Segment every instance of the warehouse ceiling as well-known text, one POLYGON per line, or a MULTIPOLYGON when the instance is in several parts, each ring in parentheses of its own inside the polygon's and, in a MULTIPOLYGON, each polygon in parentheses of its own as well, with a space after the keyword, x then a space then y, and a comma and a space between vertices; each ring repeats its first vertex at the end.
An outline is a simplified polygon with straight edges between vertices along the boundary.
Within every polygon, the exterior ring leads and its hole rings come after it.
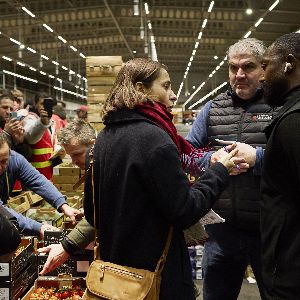
MULTIPOLYGON (((229 45, 244 37, 251 30, 250 37, 261 39, 268 45, 275 39, 285 33, 289 33, 300 29, 300 0, 282 0, 270 11, 275 0, 216 0, 210 9, 211 1, 189 0, 147 0, 149 14, 145 8, 145 0, 27 0, 20 1, 8 0, 0 2, 1 19, 0 20, 0 58, 1 64, 0 69, 38 80, 41 85, 55 85, 75 93, 85 94, 85 82, 79 75, 85 76, 85 57, 97 55, 121 55, 125 61, 133 57, 157 56, 158 60, 168 66, 172 81, 174 93, 178 93, 181 84, 183 81, 178 103, 183 104, 189 99, 188 107, 227 80, 226 61, 222 64, 229 45), (202 89, 191 98, 191 96, 202 83, 202 89), (252 9, 252 14, 247 14, 245 9, 252 9), (264 18, 258 26, 257 23, 260 18, 264 18), (3 56, 13 60, 2 59, 3 56), (186 71, 190 61, 190 68, 186 71), (58 82, 56 78, 63 79, 58 82)), ((33 90, 36 83, 26 81, 27 85, 33 90)))

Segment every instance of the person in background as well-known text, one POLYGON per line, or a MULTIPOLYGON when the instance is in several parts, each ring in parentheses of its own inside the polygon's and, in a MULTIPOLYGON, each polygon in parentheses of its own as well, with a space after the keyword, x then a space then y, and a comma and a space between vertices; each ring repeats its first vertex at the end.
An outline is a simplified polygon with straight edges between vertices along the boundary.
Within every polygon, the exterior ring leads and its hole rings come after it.
POLYGON ((88 109, 87 106, 83 105, 82 105, 76 110, 77 116, 78 119, 82 119, 87 120, 88 109))
POLYGON ((106 126, 98 135, 94 149, 94 161, 93 174, 95 195, 93 200, 92 172, 88 173, 85 185, 85 197, 84 206, 86 219, 91 225, 95 223, 101 239, 100 255, 103 260, 127 266, 153 271, 163 251, 170 228, 174 228, 170 247, 162 273, 160 299, 195 299, 195 295, 188 252, 184 237, 183 230, 194 224, 208 212, 229 181, 229 171, 235 165, 230 159, 236 153, 236 149, 204 172, 198 181, 191 186, 182 166, 190 163, 189 168, 197 167, 190 161, 183 160, 186 155, 196 154, 200 157, 202 153, 198 153, 181 137, 177 134, 170 112, 176 99, 171 87, 170 77, 164 65, 146 58, 136 58, 125 63, 118 74, 114 85, 104 105, 103 117, 106 126), (95 200, 95 212, 92 204, 95 200))
POLYGON ((18 144, 23 142, 24 138, 24 131, 23 126, 22 126, 20 121, 18 121, 15 117, 11 117, 11 113, 13 112, 13 96, 10 92, 9 90, 4 90, 0 96, 0 132, 3 132, 7 137, 9 143, 12 148, 15 148, 18 144))
POLYGON ((265 72, 262 79, 265 99, 271 106, 278 107, 282 106, 276 117, 265 130, 266 135, 268 140, 265 153, 261 187, 262 194, 261 211, 262 259, 264 281, 267 288, 267 299, 300 299, 300 287, 299 283, 300 273, 300 204, 299 200, 300 190, 300 159, 299 155, 300 143, 300 33, 291 33, 279 37, 267 50, 261 63, 265 72))
POLYGON ((61 129, 66 127, 67 126, 66 113, 66 112, 63 106, 59 105, 55 105, 53 108, 53 114, 51 119, 55 122, 56 131, 59 132, 61 129))
MULTIPOLYGON (((30 146, 32 151, 29 160, 34 167, 42 174, 51 181, 53 173, 53 163, 50 159, 54 151, 57 150, 57 141, 55 123, 54 121, 51 121, 51 115, 49 118, 48 112, 44 108, 43 104, 45 98, 51 98, 50 96, 44 93, 40 93, 35 95, 35 104, 31 111, 28 115, 23 121, 23 125, 25 132, 25 140, 30 146)), ((54 98, 53 100, 54 104, 55 102, 54 98)))
MULTIPOLYGON (((91 226, 84 217, 60 244, 55 244, 39 249, 39 253, 49 253, 47 260, 40 275, 44 275, 50 272, 62 264, 68 259, 70 255, 76 255, 82 252, 82 249, 86 248, 90 243, 94 241, 95 235, 94 227, 91 226)), ((58 141, 64 148, 67 154, 71 157, 73 164, 77 165, 83 170, 85 169, 86 159, 86 154, 89 153, 90 148, 94 145, 96 137, 95 130, 88 123, 81 119, 78 119, 69 123, 67 127, 61 130, 58 135, 58 141)))
POLYGON ((217 96, 214 100, 207 102, 198 115, 186 139, 194 146, 200 148, 210 144, 217 152, 210 152, 202 161, 206 167, 213 164, 216 160, 226 153, 218 140, 236 141, 239 152, 236 156, 243 156, 251 169, 244 169, 242 165, 235 169, 234 175, 230 179, 230 185, 212 208, 225 219, 225 223, 207 225, 205 228, 209 236, 208 240, 205 244, 202 264, 203 274, 203 300, 222 299, 237 299, 238 297, 248 263, 250 263, 255 275, 262 300, 264 297, 264 287, 262 278, 260 230, 260 177, 263 158, 263 150, 267 141, 263 131, 273 117, 274 111, 266 102, 263 97, 263 92, 259 79, 263 73, 261 62, 265 47, 261 41, 253 38, 241 40, 229 47, 228 52, 229 80, 230 84, 229 90, 217 96))
POLYGON ((14 98, 14 102, 13 111, 17 111, 24 108, 24 95, 20 90, 16 89, 12 90, 11 92, 14 98))
MULTIPOLYGON (((41 196, 59 211, 62 212, 74 222, 76 218, 83 216, 80 211, 71 207, 67 204, 66 199, 53 185, 53 184, 42 175, 21 155, 10 149, 6 138, 4 134, 0 132, 0 205, 6 204, 16 180, 19 180, 23 186, 41 196)), ((11 209, 9 209, 10 213, 16 217, 23 234, 42 234, 47 226, 25 217, 11 209)))

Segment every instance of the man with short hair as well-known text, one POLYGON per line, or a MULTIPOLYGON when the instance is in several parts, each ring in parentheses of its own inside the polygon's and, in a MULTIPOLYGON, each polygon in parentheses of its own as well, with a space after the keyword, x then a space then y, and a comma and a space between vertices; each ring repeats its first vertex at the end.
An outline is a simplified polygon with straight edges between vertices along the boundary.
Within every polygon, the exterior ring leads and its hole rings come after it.
POLYGON ((265 153, 261 187, 262 194, 261 209, 261 226, 262 248, 263 277, 267 290, 267 299, 300 299, 300 287, 299 283, 300 273, 300 179, 300 158, 299 154, 300 144, 300 33, 291 33, 282 36, 275 41, 267 50, 262 63, 264 71, 263 83, 265 99, 272 106, 282 106, 274 120, 265 130, 266 135, 268 140, 265 153))
MULTIPOLYGON (((62 242, 61 244, 56 244, 40 249, 39 252, 49 252, 49 255, 43 269, 40 274, 43 275, 52 271, 66 261, 70 255, 76 255, 90 243, 94 240, 95 234, 94 228, 83 218, 62 242)), ((58 141, 65 149, 66 153, 70 155, 72 162, 78 166, 83 170, 85 169, 86 159, 86 155, 94 144, 96 137, 95 130, 88 123, 81 119, 77 119, 69 124, 66 128, 61 129, 58 135, 58 141)))
POLYGON ((238 155, 245 158, 251 169, 244 168, 242 164, 234 171, 230 181, 230 185, 220 197, 213 209, 225 219, 225 223, 207 225, 206 230, 210 238, 205 244, 202 264, 203 272, 203 300, 228 299, 237 299, 241 288, 246 267, 250 263, 254 272, 262 298, 264 298, 264 290, 261 273, 260 238, 259 226, 260 222, 259 206, 260 192, 260 175, 263 153, 266 142, 263 130, 273 117, 273 110, 265 101, 259 80, 262 74, 261 61, 265 48, 262 42, 256 39, 250 38, 238 41, 228 49, 228 60, 230 89, 226 92, 219 95, 214 100, 210 101, 202 108, 186 139, 198 149, 209 144, 219 151, 206 155, 207 164, 214 164, 217 158, 226 153, 217 140, 236 141, 239 150, 238 155))
MULTIPOLYGON (((16 180, 19 180, 27 188, 41 196, 52 205, 69 217, 74 223, 76 216, 83 216, 79 210, 70 207, 67 203, 65 198, 53 185, 50 181, 49 181, 34 168, 30 164, 23 156, 12 150, 10 150, 5 135, 0 132, 0 205, 6 204, 13 187, 16 180)), ((42 224, 17 213, 10 209, 9 210, 17 219, 21 231, 25 234, 39 234, 43 235, 45 228, 50 226, 41 225, 42 224)))

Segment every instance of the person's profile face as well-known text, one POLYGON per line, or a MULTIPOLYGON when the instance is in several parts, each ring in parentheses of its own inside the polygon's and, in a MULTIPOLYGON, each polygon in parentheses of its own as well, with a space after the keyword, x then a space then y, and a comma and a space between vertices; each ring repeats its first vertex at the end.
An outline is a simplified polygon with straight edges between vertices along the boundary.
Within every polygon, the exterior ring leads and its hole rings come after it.
POLYGON ((260 79, 263 72, 261 64, 254 55, 246 54, 236 54, 229 58, 228 64, 229 66, 229 77, 230 85, 233 90, 238 96, 240 98, 246 100, 251 99, 256 93, 257 89, 261 87, 260 79))
POLYGON ((171 110, 176 100, 176 97, 174 93, 171 88, 171 83, 170 78, 168 72, 164 69, 162 68, 159 73, 159 75, 152 83, 151 87, 148 89, 146 89, 146 93, 150 96, 154 96, 161 103, 165 105, 168 109, 169 110, 171 110))
POLYGON ((284 71, 285 64, 286 62, 273 51, 272 46, 267 49, 264 55, 262 62, 262 67, 264 71, 264 74, 261 79, 264 91, 264 98, 268 104, 274 107, 282 105, 283 95, 288 91, 289 87, 289 83, 284 71))
POLYGON ((89 148, 87 145, 79 144, 77 140, 72 138, 68 144, 69 145, 64 145, 64 148, 67 154, 70 155, 73 164, 77 165, 80 169, 84 170, 85 168, 85 162, 86 154, 89 148))

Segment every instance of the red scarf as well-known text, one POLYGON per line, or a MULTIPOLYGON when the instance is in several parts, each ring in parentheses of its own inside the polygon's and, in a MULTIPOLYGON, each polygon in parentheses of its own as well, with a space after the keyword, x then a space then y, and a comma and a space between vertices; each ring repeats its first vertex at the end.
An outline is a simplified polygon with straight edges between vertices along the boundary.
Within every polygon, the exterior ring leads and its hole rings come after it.
POLYGON ((199 176, 200 172, 204 170, 200 169, 197 163, 197 159, 203 157, 205 152, 209 151, 209 148, 197 149, 195 148, 181 136, 177 132, 176 128, 172 121, 173 115, 167 110, 166 106, 158 102, 145 102, 147 103, 138 104, 136 107, 137 111, 145 116, 154 123, 168 133, 171 138, 175 144, 179 152, 182 165, 184 171, 190 174, 199 176))

